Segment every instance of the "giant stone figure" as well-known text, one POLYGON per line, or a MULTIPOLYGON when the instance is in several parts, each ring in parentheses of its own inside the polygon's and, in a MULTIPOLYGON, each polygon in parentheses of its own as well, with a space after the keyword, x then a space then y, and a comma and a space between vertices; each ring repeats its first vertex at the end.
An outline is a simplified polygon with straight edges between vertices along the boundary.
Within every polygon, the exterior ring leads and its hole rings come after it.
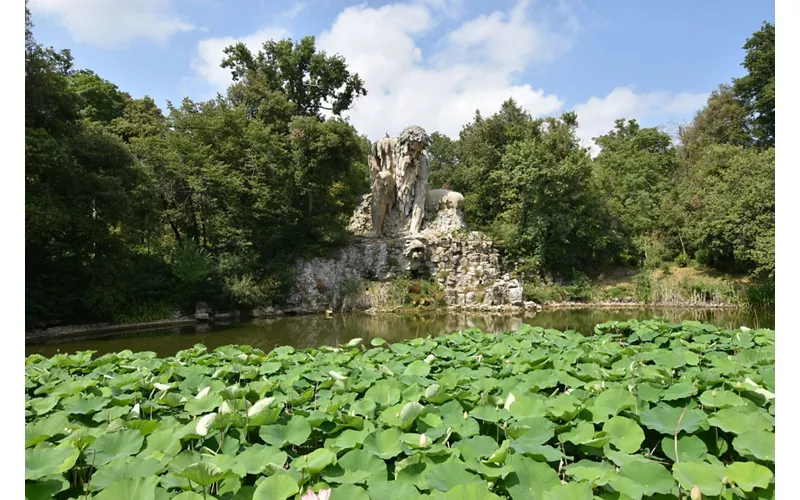
POLYGON ((409 126, 402 131, 397 139, 386 137, 373 144, 369 158, 371 192, 372 198, 370 207, 372 227, 371 236, 380 237, 386 233, 387 221, 390 221, 395 232, 407 232, 413 236, 421 232, 426 215, 429 219, 446 212, 459 222, 454 226, 462 226, 463 205, 463 197, 458 193, 445 190, 428 190, 428 180, 430 166, 425 149, 431 144, 431 137, 420 126, 409 126))

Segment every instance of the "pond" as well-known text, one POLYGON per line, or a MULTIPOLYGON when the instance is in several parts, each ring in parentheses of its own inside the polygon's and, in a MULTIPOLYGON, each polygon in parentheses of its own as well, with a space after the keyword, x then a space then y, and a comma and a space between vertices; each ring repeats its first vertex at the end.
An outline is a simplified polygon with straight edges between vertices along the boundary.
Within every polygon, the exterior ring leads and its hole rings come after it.
POLYGON ((476 326, 486 332, 513 331, 522 323, 562 330, 572 329, 587 335, 592 333, 594 325, 612 320, 643 319, 662 317, 672 321, 695 320, 728 328, 737 328, 741 326, 774 328, 774 311, 754 313, 746 310, 654 308, 637 309, 571 309, 549 310, 529 315, 467 313, 418 314, 337 314, 329 318, 322 315, 294 316, 253 320, 225 325, 202 325, 166 330, 119 334, 108 338, 77 340, 51 344, 26 345, 26 356, 36 353, 48 356, 58 353, 72 353, 84 350, 96 350, 98 355, 129 349, 133 351, 153 351, 162 356, 168 356, 201 342, 210 349, 229 344, 249 345, 267 351, 282 345, 290 345, 298 348, 340 344, 358 336, 368 342, 371 338, 380 337, 391 342, 417 337, 434 336, 476 326))

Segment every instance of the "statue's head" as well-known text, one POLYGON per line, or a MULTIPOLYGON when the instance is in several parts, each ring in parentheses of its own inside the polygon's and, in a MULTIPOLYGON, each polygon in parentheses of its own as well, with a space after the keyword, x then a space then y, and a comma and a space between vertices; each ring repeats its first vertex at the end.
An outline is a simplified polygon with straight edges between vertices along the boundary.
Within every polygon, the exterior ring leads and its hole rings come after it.
POLYGON ((431 139, 424 129, 413 124, 412 126, 406 127, 400 134, 397 140, 402 149, 415 155, 418 154, 425 149, 431 144, 431 139))

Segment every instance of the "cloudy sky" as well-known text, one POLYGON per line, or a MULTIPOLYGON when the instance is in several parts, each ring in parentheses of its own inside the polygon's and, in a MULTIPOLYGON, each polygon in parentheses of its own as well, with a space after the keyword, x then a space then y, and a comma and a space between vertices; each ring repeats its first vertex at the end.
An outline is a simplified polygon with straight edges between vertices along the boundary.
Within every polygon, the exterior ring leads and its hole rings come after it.
POLYGON ((219 67, 224 47, 240 40, 255 50, 267 39, 315 35, 319 49, 345 56, 350 68, 364 79, 368 92, 347 115, 360 132, 375 140, 387 133, 395 136, 405 125, 414 124, 455 137, 478 108, 484 116, 496 112, 505 99, 512 97, 535 116, 556 115, 569 110, 577 111, 582 141, 591 146, 591 138, 609 131, 618 117, 635 118, 645 126, 665 125, 668 130, 689 119, 716 86, 742 74, 743 43, 765 20, 775 23, 774 3, 766 0, 678 0, 662 1, 612 0, 408 0, 404 2, 329 0, 28 0, 38 42, 72 50, 77 67, 91 69, 136 97, 151 96, 161 107, 186 97, 198 100, 211 98, 230 84, 230 74, 219 67))

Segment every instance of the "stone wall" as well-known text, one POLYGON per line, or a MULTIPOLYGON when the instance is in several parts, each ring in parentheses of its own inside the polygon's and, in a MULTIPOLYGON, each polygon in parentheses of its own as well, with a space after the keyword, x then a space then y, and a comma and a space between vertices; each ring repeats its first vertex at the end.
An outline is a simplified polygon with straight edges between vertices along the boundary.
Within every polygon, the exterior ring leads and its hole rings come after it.
POLYGON ((404 273, 417 277, 435 280, 445 290, 447 306, 451 308, 489 311, 528 308, 534 308, 536 304, 523 302, 521 284, 505 272, 501 252, 486 235, 479 232, 443 232, 428 230, 416 235, 384 239, 355 237, 354 242, 328 258, 315 258, 299 262, 293 289, 287 299, 288 307, 286 312, 309 313, 335 309, 341 304, 344 293, 359 281, 387 282, 404 273))

